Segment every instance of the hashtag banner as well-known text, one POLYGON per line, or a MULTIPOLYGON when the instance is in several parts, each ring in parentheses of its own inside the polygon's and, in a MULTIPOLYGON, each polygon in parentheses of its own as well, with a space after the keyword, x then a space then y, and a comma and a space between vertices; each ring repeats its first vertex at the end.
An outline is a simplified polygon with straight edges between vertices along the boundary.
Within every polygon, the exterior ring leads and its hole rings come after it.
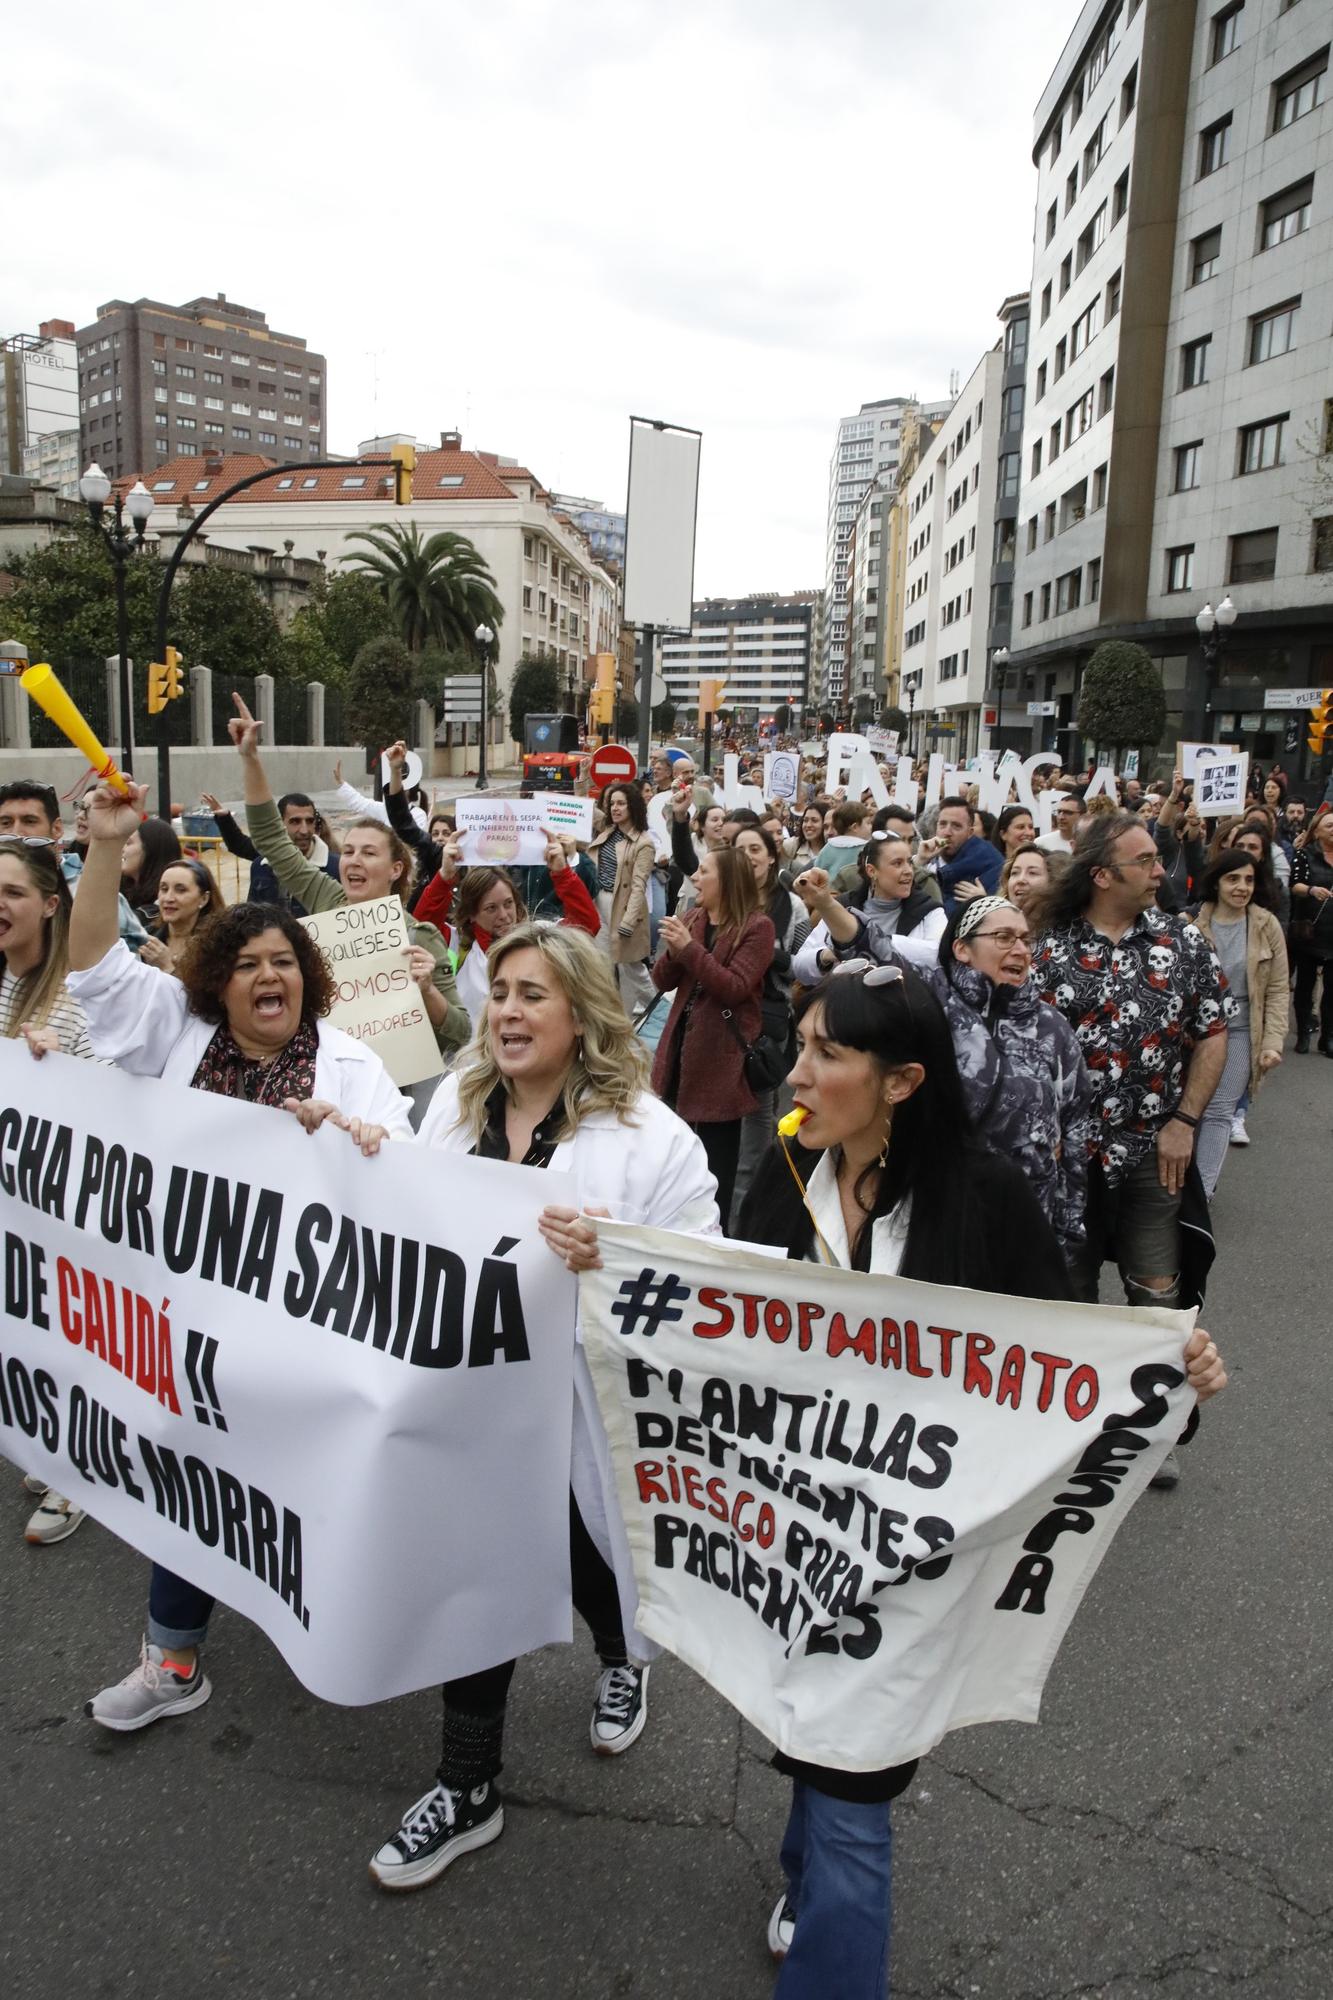
POLYGON ((1025 1301, 774 1259, 729 1243, 601 1223, 603 1269, 581 1281, 585 1345, 608 1437, 639 1591, 638 1629, 692 1666, 780 1748, 798 1759, 852 1771, 877 1770, 923 1755, 953 1729, 988 1720, 1036 1721, 1045 1679, 1080 1600, 1117 1529, 1185 1426, 1192 1403, 1182 1357, 1194 1315, 1025 1301))

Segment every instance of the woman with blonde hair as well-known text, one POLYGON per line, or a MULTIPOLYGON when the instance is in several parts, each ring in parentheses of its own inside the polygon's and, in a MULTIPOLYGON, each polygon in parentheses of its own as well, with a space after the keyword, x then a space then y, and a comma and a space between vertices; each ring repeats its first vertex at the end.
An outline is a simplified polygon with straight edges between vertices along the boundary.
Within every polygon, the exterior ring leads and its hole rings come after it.
MULTIPOLYGON (((696 1233, 717 1233, 716 1186, 697 1138, 647 1087, 647 1055, 629 1025, 610 962, 584 932, 539 921, 521 924, 493 944, 487 958, 490 993, 472 1042, 440 1086, 419 1134, 422 1145, 551 1171, 556 1200, 541 1213, 540 1228, 549 1247, 575 1272, 598 1267, 596 1236, 588 1214, 696 1233)), ((605 1434, 576 1326, 570 1512, 572 1601, 592 1632, 600 1663, 588 1740, 594 1753, 612 1757, 629 1749, 645 1727, 648 1668, 655 1649, 635 1632, 636 1587, 605 1434)), ((513 1661, 504 1661, 445 1685, 442 1756, 433 1782, 370 1862, 371 1879, 388 1891, 416 1889, 435 1879, 459 1855, 488 1844, 502 1833, 505 1813, 496 1787, 513 1661)))
MULTIPOLYGON (((66 987, 71 894, 62 872, 57 844, 20 838, 0 838, 0 1038, 26 1040, 35 1053, 53 1051, 89 1059, 93 1053, 82 1008, 66 987)), ((43 1497, 25 1527, 25 1540, 35 1545, 49 1545, 71 1536, 84 1519, 84 1510, 34 1477, 25 1478, 26 1489, 43 1497)))
POLYGON ((666 948, 651 970, 658 991, 675 990, 675 999, 655 1055, 652 1086, 699 1135, 717 1182, 721 1216, 729 1217, 739 1157, 742 1120, 758 1107, 756 1087, 747 1073, 747 1058, 763 1032, 762 992, 776 944, 773 922, 762 908, 763 893, 750 860, 731 847, 703 855, 694 879, 699 901, 686 915, 664 918, 660 933, 666 948))

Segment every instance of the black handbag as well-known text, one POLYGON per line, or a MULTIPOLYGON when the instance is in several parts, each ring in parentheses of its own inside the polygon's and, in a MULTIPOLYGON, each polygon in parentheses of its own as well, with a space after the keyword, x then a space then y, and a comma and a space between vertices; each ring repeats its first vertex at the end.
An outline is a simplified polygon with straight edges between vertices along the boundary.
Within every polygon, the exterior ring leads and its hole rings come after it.
POLYGON ((763 1029, 753 1041, 747 1043, 735 1022, 730 1008, 722 1008, 721 1017, 743 1053, 743 1066, 747 1084, 757 1096, 774 1090, 785 1078, 788 1072, 787 1050, 763 1029))

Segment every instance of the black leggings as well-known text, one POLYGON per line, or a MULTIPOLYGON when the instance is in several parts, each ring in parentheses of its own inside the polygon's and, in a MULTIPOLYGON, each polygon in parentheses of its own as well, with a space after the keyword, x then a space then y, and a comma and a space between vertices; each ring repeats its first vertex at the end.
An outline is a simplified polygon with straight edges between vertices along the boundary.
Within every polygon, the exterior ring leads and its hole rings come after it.
POLYGON ((717 1182, 717 1203, 724 1230, 730 1215, 739 1160, 742 1126, 741 1120, 737 1119, 720 1122, 693 1122, 692 1128, 702 1143, 709 1167, 717 1182))
MULTIPOLYGON (((517 1662, 510 1660, 443 1684, 442 1693, 444 1707, 441 1763, 437 1774, 439 1782, 454 1790, 468 1790, 499 1775, 507 1697, 517 1662)), ((570 1491, 570 1546, 573 1605, 588 1627, 603 1667, 623 1665, 628 1661, 619 1596, 614 1572, 593 1542, 570 1491)))

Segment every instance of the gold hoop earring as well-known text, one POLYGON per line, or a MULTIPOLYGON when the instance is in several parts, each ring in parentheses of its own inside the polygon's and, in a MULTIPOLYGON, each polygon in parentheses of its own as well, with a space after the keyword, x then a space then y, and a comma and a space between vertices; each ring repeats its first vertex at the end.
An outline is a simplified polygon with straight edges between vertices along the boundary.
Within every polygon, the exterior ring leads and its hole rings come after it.
POLYGON ((894 1107, 891 1102, 887 1111, 883 1139, 878 1158, 878 1166, 882 1169, 886 1166, 888 1159, 894 1115, 894 1107))

